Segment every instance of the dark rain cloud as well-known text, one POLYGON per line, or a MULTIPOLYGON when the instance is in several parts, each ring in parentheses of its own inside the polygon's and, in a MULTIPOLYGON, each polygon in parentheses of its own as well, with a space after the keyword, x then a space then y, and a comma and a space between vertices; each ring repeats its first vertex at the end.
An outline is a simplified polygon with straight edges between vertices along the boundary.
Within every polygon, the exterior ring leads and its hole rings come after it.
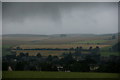
POLYGON ((70 3, 66 2, 62 3, 48 2, 47 3, 41 2, 34 3, 32 2, 7 2, 3 3, 3 34, 46 34, 73 33, 101 33, 99 34, 106 33, 112 33, 117 32, 118 26, 118 5, 117 3, 107 2, 101 3, 103 2, 98 3, 92 2, 83 3, 83 2, 74 3, 76 2, 70 3))

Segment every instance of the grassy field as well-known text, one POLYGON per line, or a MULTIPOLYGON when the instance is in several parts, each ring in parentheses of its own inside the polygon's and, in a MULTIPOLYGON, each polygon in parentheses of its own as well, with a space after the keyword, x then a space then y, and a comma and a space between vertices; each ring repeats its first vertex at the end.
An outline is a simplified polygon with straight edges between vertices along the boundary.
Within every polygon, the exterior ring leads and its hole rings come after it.
MULTIPOLYGON (((52 45, 48 44, 50 45, 20 45, 18 46, 24 49, 38 48, 73 48, 71 47, 75 48, 79 46, 81 46, 85 49, 89 49, 89 48, 91 45, 94 49, 96 46, 99 46, 101 48, 110 47, 111 45, 92 45, 88 44, 90 45, 84 44, 83 45, 75 44, 65 44, 55 45, 57 44, 52 45)), ((69 51, 53 51, 43 50, 45 51, 41 50, 43 51, 37 50, 20 50, 16 51, 17 55, 20 55, 18 54, 22 52, 27 53, 31 53, 28 55, 33 56, 34 56, 38 53, 41 53, 42 56, 49 56, 47 55, 59 56, 64 53, 69 53, 69 51)), ((101 55, 103 56, 110 55, 110 54, 106 52, 106 55, 105 52, 102 52, 101 55)), ((115 55, 114 54, 113 51, 111 54, 115 55)), ((73 50, 72 52, 74 52, 73 50)))
MULTIPOLYGON (((81 45, 77 44, 62 44, 58 45, 56 44, 52 45, 48 44, 50 45, 17 45, 24 49, 25 48, 29 49, 32 48, 72 48, 70 47, 76 48, 78 46, 82 46, 83 48, 87 48, 87 49, 91 46, 94 48, 97 46, 99 46, 101 48, 110 47, 111 45, 89 45, 85 44, 81 45)), ((70 52, 68 51, 41 51, 33 50, 35 51, 30 51, 26 50, 28 51, 17 51, 17 53, 23 52, 28 53, 30 53, 31 57, 33 54, 33 56, 37 54, 38 53, 40 53, 44 56, 53 55, 54 56, 58 56, 65 52, 66 53, 70 52)), ((14 46, 15 45, 6 45, 8 44, 2 46, 2 48, 3 52, 2 50, 3 54, 1 55, 5 56, 6 55, 10 55, 11 53, 9 49, 10 48, 14 46)), ((107 55, 104 53, 106 52, 102 53, 104 55, 102 56, 107 55)))
MULTIPOLYGON (((56 44, 52 45, 51 44, 47 45, 19 45, 20 47, 24 49, 25 48, 29 49, 32 48, 72 48, 70 47, 76 48, 78 46, 82 46, 83 48, 87 48, 88 49, 91 45, 94 49, 96 46, 98 46, 102 49, 100 50, 108 50, 111 46, 112 45, 94 45, 88 44, 90 45, 84 44, 81 45, 77 44, 62 44, 58 45, 56 44)), ((44 56, 52 55, 55 56, 59 56, 63 53, 67 53, 70 51, 37 51, 39 50, 30 51, 26 50, 28 51, 17 51, 18 55, 20 52, 30 53, 30 56, 33 56, 37 54, 37 53, 41 53, 43 57, 44 56)), ((2 48, 3 52, 2 50, 3 54, 2 53, 3 56, 8 55, 12 53, 8 50, 10 47, 13 47, 13 45, 3 45, 2 48)), ((116 52, 106 52, 102 51, 101 54, 101 56, 118 55, 120 55, 116 52)))
MULTIPOLYGON (((2 46, 3 52, 3 56, 11 54, 12 53, 8 50, 11 46, 12 47, 18 46, 24 49, 25 48, 29 49, 32 48, 70 48, 74 47, 72 48, 80 47, 80 46, 84 48, 84 49, 88 48, 87 49, 92 46, 94 49, 97 45, 98 46, 101 48, 110 47, 113 45, 109 43, 115 43, 116 39, 114 42, 114 40, 110 40, 108 39, 112 37, 110 36, 96 36, 90 35, 92 36, 86 36, 76 35, 64 37, 52 36, 40 36, 36 35, 38 36, 29 35, 27 36, 23 35, 19 36, 21 35, 17 35, 15 36, 4 36, 3 39, 3 48, 2 46), (96 44, 98 43, 102 43, 100 44, 96 44), (102 44, 103 43, 107 43, 106 44, 102 44), (111 42, 108 42, 109 41, 111 42), (90 44, 87 44, 88 43, 90 44)), ((43 53, 43 51, 39 53, 43 54, 43 56, 46 55, 48 56, 49 54, 54 55, 62 55, 60 54, 64 52, 60 51, 44 51, 43 53)), ((34 54, 37 55, 35 54, 39 52, 36 51, 30 51, 28 52, 32 54, 30 55, 34 54)), ((103 56, 107 54, 105 52, 101 54, 103 55, 103 56)), ((19 53, 18 51, 17 53, 19 53)))
POLYGON ((84 72, 46 72, 32 71, 3 71, 3 78, 119 78, 119 76, 120 74, 114 73, 98 73, 84 72))
POLYGON ((16 44, 14 45, 18 44, 16 45, 25 44, 64 44, 68 43, 66 44, 73 43, 71 44, 76 43, 74 44, 79 43, 81 43, 82 40, 82 43, 90 42, 91 43, 98 43, 96 42, 103 43, 104 42, 108 44, 106 41, 114 41, 112 40, 107 40, 110 39, 112 35, 110 36, 105 35, 107 36, 100 36, 88 35, 90 36, 82 35, 75 35, 69 36, 69 35, 65 37, 55 36, 37 36, 33 35, 35 36, 31 35, 26 35, 28 36, 23 35, 19 36, 21 35, 12 36, 8 35, 9 36, 3 36, 3 43, 6 44, 16 44))
POLYGON ((98 44, 107 42, 109 40, 82 40, 84 41, 75 42, 73 43, 85 44, 98 44))
MULTIPOLYGON (((18 51, 20 50, 16 51, 17 55, 20 55, 18 54, 24 52, 25 53, 29 53, 29 56, 35 56, 39 53, 41 53, 42 56, 46 56, 50 55, 55 56, 59 56, 63 54, 64 53, 69 53, 69 51, 50 51, 46 50, 42 51, 43 50, 39 51, 41 50, 25 50, 21 51, 23 50, 18 51)), ((102 51, 100 52, 101 56, 105 56, 114 55, 119 56, 120 54, 117 52, 110 52, 106 51, 102 51)), ((74 51, 71 51, 71 53, 74 53, 74 51)), ((83 51, 85 52, 82 53, 89 53, 87 52, 83 51)))
POLYGON ((7 50, 13 46, 14 45, 2 45, 2 56, 9 55, 11 54, 10 50, 7 50))
POLYGON ((110 52, 104 51, 106 52, 101 52, 101 56, 107 56, 112 55, 119 56, 120 54, 119 52, 110 52))

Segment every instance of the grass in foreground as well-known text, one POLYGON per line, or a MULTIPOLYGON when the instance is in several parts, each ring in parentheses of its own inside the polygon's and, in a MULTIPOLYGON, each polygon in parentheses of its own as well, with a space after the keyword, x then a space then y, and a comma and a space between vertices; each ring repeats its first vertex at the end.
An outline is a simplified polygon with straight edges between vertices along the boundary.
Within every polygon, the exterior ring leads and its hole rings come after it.
POLYGON ((84 72, 47 72, 33 71, 3 71, 2 76, 3 74, 3 79, 6 78, 119 78, 119 76, 120 74, 114 73, 98 73, 84 72))

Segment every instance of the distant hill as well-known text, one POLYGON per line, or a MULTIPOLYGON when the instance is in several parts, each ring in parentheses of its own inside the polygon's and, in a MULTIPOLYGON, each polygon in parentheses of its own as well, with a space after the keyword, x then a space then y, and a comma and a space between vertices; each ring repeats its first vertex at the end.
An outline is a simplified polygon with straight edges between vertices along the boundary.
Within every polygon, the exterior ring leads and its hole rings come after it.
POLYGON ((44 35, 32 34, 6 34, 1 36, 6 37, 45 37, 49 35, 44 35))
POLYGON ((112 33, 114 34, 110 33, 112 34, 55 34, 47 35, 33 34, 5 34, 1 36, 6 37, 66 37, 69 36, 67 37, 76 36, 86 37, 97 36, 105 36, 118 35, 117 33, 112 33))

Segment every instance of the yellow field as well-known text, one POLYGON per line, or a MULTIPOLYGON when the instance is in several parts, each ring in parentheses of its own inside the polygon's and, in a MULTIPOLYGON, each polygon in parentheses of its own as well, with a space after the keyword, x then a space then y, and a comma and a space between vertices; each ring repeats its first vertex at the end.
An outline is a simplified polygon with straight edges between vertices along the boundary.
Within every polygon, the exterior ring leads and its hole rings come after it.
MULTIPOLYGON (((11 36, 9 35, 7 36, 3 36, 3 37, 2 41, 3 39, 2 45, 3 43, 4 48, 3 50, 5 55, 11 54, 9 53, 11 52, 6 50, 9 49, 14 48, 19 46, 20 47, 23 49, 27 49, 44 48, 73 48, 80 47, 80 46, 85 49, 89 49, 89 47, 91 47, 95 48, 97 46, 101 47, 99 48, 109 47, 116 43, 117 42, 116 40, 118 39, 112 40, 108 40, 110 39, 112 35, 97 36, 91 35, 90 36, 86 35, 69 35, 65 37, 55 36, 49 35, 51 36, 40 36, 36 35, 38 36, 32 35, 15 35, 11 36), (100 44, 97 43, 102 43, 100 44)), ((32 50, 29 50, 25 51, 17 51, 17 55, 21 52, 25 53, 29 53, 30 56, 34 56, 38 53, 41 53, 42 56, 55 55, 59 56, 60 55, 65 52, 66 53, 68 53, 68 51, 49 51, 41 50, 43 51, 37 50, 39 51, 32 50)))
MULTIPOLYGON (((66 53, 70 52, 68 51, 54 51, 42 50, 19 50, 21 51, 16 51, 17 55, 20 55, 18 54, 24 52, 25 53, 29 53, 29 56, 36 56, 38 54, 36 53, 40 53, 42 56, 46 56, 50 55, 55 56, 59 56, 63 53, 65 52, 66 53)), ((73 52, 73 51, 72 50, 72 52, 73 52)))
MULTIPOLYGON (((62 44, 58 45, 20 45, 19 47, 23 48, 24 49, 28 49, 41 48, 72 48, 73 47, 74 48, 82 46, 82 47, 87 49, 91 46, 94 48, 97 46, 99 46, 101 48, 111 46, 111 45, 87 45, 83 44, 85 45, 73 44, 62 44)), ((63 53, 69 53, 69 51, 57 51, 43 50, 20 50, 16 51, 17 55, 20 55, 18 54, 23 52, 24 53, 29 53, 29 56, 35 56, 38 54, 36 53, 41 53, 42 56, 46 56, 50 55, 55 56, 59 56, 63 53)), ((73 50, 72 52, 74 52, 73 50)))

